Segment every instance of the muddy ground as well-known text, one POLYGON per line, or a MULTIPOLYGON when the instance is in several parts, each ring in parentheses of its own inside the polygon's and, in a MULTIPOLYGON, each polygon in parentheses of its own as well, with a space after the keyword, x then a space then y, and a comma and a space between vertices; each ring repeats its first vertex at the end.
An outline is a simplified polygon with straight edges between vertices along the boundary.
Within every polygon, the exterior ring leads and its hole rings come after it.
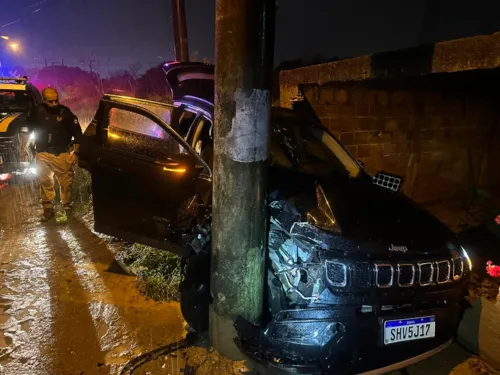
MULTIPOLYGON (((187 334, 178 303, 157 303, 142 296, 137 289, 135 277, 125 275, 113 259, 115 250, 109 240, 93 233, 83 221, 42 224, 37 220, 40 213, 36 191, 32 185, 6 187, 0 190, 0 375, 73 375, 118 374, 126 362, 140 354, 182 339, 187 334)), ((234 374, 244 372, 245 364, 225 361, 204 345, 197 346, 161 357, 137 370, 134 374, 234 374)), ((449 374, 454 369, 455 374, 471 374, 486 373, 481 362, 476 362, 460 345, 454 345, 446 351, 409 369, 409 374, 449 374)))

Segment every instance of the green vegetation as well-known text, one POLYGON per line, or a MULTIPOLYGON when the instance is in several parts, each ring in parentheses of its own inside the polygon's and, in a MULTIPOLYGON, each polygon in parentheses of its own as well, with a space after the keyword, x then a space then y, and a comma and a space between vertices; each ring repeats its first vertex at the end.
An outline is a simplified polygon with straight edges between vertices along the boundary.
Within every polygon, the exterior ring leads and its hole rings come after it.
POLYGON ((83 169, 76 167, 75 172, 73 184, 73 201, 75 214, 79 216, 84 214, 90 211, 92 207, 91 178, 90 173, 83 169))
POLYGON ((179 298, 179 285, 181 278, 181 259, 177 256, 171 253, 153 248, 137 244, 127 246, 123 246, 121 251, 117 254, 117 260, 124 265, 133 274, 137 275, 139 288, 144 295, 157 301, 177 301, 179 298))

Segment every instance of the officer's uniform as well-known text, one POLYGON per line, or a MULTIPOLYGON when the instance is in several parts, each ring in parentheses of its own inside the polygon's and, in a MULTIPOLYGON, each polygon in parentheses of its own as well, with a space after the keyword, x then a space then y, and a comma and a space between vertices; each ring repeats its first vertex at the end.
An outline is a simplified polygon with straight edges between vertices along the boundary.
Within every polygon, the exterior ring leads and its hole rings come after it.
POLYGON ((60 191, 61 203, 65 206, 71 206, 71 194, 74 171, 70 161, 70 143, 73 138, 75 144, 80 144, 82 133, 78 119, 67 107, 60 105, 54 108, 49 108, 44 104, 39 104, 29 115, 27 121, 30 131, 34 131, 35 135, 35 141, 36 161, 41 193, 42 203, 45 209, 51 209, 53 206, 53 201, 55 197, 54 180, 54 174, 58 181, 60 186, 60 191))

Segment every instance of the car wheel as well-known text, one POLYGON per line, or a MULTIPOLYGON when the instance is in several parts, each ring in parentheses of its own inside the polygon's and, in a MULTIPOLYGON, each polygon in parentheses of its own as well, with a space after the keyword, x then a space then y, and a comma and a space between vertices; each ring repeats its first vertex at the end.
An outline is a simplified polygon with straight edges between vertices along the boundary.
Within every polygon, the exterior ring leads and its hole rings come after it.
POLYGON ((187 263, 184 269, 184 278, 179 287, 180 293, 180 305, 183 316, 186 321, 197 333, 201 334, 208 331, 209 321, 209 306, 211 301, 210 292, 210 258, 209 254, 200 253, 187 259, 187 263))

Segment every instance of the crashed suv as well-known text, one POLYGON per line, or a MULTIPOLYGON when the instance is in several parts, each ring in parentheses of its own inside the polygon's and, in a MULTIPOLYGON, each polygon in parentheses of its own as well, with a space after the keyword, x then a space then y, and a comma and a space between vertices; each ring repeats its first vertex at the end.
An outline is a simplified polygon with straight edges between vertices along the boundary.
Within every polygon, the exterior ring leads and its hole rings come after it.
MULTIPOLYGON (((247 355, 274 368, 307 373, 360 373, 374 370, 379 373, 406 366, 440 351, 451 343, 461 317, 465 283, 472 266, 466 252, 446 227, 398 191, 400 179, 381 173, 372 178, 332 135, 313 118, 293 110, 273 107, 269 151, 268 211, 270 220, 267 260, 266 322, 261 328, 239 323, 237 343, 247 355)), ((181 308, 186 321, 199 331, 207 330, 209 295, 212 182, 213 122, 213 66, 193 64, 165 65, 167 81, 173 92, 174 104, 167 104, 107 94, 101 101, 94 120, 86 130, 81 149, 81 166, 91 171, 95 222, 95 231, 174 252, 187 259, 185 278, 181 285, 181 308)))
POLYGON ((36 87, 29 83, 26 77, 21 78, 0 78, 0 174, 6 174, 14 172, 21 173, 25 173, 29 171, 29 167, 33 160, 33 156, 28 145, 30 141, 26 119, 29 111, 37 105, 42 102, 42 97, 36 87))

